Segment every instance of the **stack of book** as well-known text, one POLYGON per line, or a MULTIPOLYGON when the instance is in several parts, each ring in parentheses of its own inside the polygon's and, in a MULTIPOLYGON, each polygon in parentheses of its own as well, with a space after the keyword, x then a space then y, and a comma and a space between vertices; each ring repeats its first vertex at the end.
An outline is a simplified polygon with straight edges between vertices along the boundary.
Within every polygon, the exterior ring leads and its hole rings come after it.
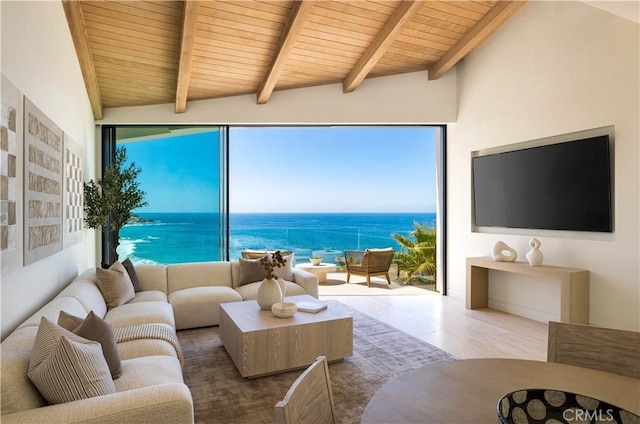
POLYGON ((301 301, 296 303, 298 312, 299 311, 313 313, 319 312, 327 308, 328 304, 326 302, 316 301, 301 301))

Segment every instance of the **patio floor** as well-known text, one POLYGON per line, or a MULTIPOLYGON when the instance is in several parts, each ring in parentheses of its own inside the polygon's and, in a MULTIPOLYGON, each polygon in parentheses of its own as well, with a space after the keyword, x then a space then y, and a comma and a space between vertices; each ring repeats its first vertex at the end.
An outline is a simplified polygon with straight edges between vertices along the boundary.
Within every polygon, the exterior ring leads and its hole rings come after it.
POLYGON ((346 282, 346 273, 342 272, 333 272, 327 274, 327 282, 319 284, 319 295, 364 295, 373 296, 414 295, 438 295, 437 293, 416 286, 404 285, 392 281, 390 286, 384 277, 371 277, 371 287, 367 287, 366 278, 359 276, 351 276, 349 285, 346 282))

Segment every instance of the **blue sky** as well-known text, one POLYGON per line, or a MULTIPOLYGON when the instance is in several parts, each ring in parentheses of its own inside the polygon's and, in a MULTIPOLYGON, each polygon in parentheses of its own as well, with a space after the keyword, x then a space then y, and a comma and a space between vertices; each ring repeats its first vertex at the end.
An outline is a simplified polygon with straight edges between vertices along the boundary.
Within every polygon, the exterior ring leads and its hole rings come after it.
MULTIPOLYGON (((431 127, 238 127, 230 129, 229 146, 230 212, 434 212, 436 207, 436 129, 431 127)), ((143 170, 138 179, 150 205, 137 212, 199 212, 216 211, 218 204, 218 132, 126 143, 128 158, 143 170)))

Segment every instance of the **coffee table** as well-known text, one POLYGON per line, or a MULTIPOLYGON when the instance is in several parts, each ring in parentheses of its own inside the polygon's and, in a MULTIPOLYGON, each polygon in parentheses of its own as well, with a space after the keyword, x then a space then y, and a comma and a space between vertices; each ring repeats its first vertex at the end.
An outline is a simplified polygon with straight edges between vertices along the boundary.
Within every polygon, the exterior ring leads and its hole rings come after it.
MULTIPOLYGON (((296 312, 291 318, 278 318, 270 311, 261 310, 256 301, 221 303, 219 331, 221 341, 242 376, 246 378, 250 378, 308 367, 320 355, 326 356, 328 361, 340 360, 353 355, 353 318, 348 314, 330 306, 326 309, 317 313, 296 312)), ((286 297, 284 301, 297 302, 318 300, 308 295, 286 297)))
POLYGON ((318 265, 314 265, 311 263, 302 263, 294 265, 295 267, 314 274, 318 277, 318 283, 325 283, 327 280, 327 273, 336 271, 338 267, 334 264, 328 263, 321 263, 318 265))

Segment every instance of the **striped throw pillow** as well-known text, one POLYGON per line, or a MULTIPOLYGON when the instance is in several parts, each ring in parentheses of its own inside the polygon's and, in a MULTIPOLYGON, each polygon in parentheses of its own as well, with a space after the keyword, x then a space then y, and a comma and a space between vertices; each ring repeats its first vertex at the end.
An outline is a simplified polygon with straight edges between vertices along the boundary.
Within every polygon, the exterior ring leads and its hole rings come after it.
POLYGON ((84 339, 42 317, 31 355, 28 376, 49 404, 55 404, 115 393, 116 391, 108 366, 104 357, 100 343, 84 339))

